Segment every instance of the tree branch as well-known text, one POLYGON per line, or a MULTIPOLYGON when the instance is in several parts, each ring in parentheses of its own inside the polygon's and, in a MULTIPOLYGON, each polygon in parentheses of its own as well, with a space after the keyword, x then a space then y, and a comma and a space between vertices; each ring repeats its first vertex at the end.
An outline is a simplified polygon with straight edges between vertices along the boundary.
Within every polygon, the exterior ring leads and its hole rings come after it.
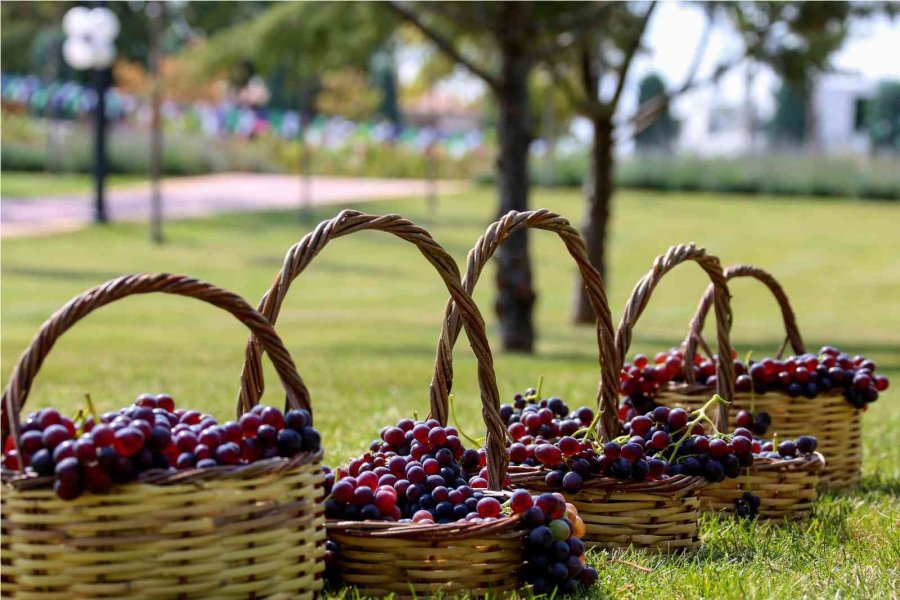
POLYGON ((613 96, 607 104, 608 110, 611 114, 615 113, 626 83, 628 73, 633 59, 640 47, 643 36, 650 18, 658 3, 654 0, 650 5, 640 22, 637 30, 631 40, 631 44, 626 50, 625 56, 618 70, 619 76, 613 96))
POLYGON ((613 3, 609 2, 596 2, 590 9, 576 15, 564 13, 569 19, 559 19, 551 28, 562 30, 556 41, 543 48, 537 48, 532 54, 534 61, 545 61, 551 59, 553 55, 572 47, 583 39, 587 34, 591 33, 595 25, 604 15, 607 10, 613 3))
POLYGON ((562 90, 567 99, 577 111, 589 115, 591 111, 590 100, 586 99, 584 94, 578 93, 572 83, 571 79, 564 74, 559 72, 552 64, 548 64, 547 69, 555 85, 562 90))
POLYGON ((680 88, 671 92, 654 97, 639 106, 636 112, 626 123, 632 125, 631 135, 635 137, 649 127, 670 104, 672 100, 689 91, 699 89, 715 83, 726 73, 744 60, 745 56, 743 55, 738 58, 718 66, 712 76, 699 82, 693 81, 688 85, 684 85, 680 88))
POLYGON ((499 82, 491 73, 480 67, 463 55, 459 49, 448 39, 439 32, 426 24, 423 18, 413 10, 409 9, 400 2, 394 0, 390 0, 386 3, 405 20, 421 31, 433 43, 453 60, 459 63, 472 73, 484 81, 487 85, 493 89, 499 88, 499 82))

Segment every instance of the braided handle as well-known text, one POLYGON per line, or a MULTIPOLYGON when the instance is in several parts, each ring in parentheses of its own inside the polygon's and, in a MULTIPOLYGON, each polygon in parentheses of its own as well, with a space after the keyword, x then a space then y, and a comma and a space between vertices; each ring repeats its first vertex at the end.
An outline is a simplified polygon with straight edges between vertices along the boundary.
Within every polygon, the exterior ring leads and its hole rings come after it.
MULTIPOLYGON (((615 405, 608 410, 601 403, 603 395, 599 389, 608 388, 608 393, 614 395, 618 390, 618 372, 615 368, 614 330, 610 311, 602 279, 599 273, 590 263, 583 239, 576 229, 564 217, 545 209, 523 212, 511 211, 503 217, 489 226, 468 255, 466 273, 462 285, 468 293, 472 293, 484 268, 497 249, 509 236, 523 229, 532 228, 545 230, 557 233, 580 270, 596 319, 597 336, 599 352, 600 374, 597 398, 599 408, 602 413, 600 426, 614 436, 618 428, 615 405)), ((445 322, 449 325, 442 333, 438 352, 451 352, 461 329, 459 312, 452 298, 445 308, 445 322)), ((433 401, 447 398, 452 384, 452 370, 440 370, 451 365, 448 361, 440 361, 436 367, 431 390, 433 401)))
POLYGON ((50 317, 42 326, 25 352, 21 355, 2 397, 0 426, 4 435, 12 433, 17 444, 20 426, 20 414, 25 404, 34 380, 44 361, 58 339, 77 322, 99 308, 127 296, 151 293, 164 293, 196 298, 229 312, 250 329, 269 354, 287 394, 286 407, 311 409, 309 393, 290 355, 270 323, 240 296, 211 284, 182 275, 139 273, 119 277, 77 295, 50 317))
MULTIPOLYGON (((657 257, 651 270, 638 282, 628 301, 616 334, 617 362, 617 372, 621 372, 631 343, 634 326, 646 307, 652 293, 662 276, 683 262, 694 261, 706 272, 712 282, 717 331, 717 343, 719 355, 731 357, 732 353, 729 336, 732 319, 730 304, 730 294, 725 277, 718 258, 706 253, 705 249, 697 247, 693 244, 673 246, 663 255, 657 257)), ((732 360, 720 360, 717 375, 717 393, 730 403, 734 392, 734 366, 732 360)), ((716 416, 716 426, 721 430, 726 430, 728 415, 727 406, 720 406, 716 416)), ((693 363, 684 361, 685 374, 692 369, 693 363)))
MULTIPOLYGON (((509 462, 505 447, 505 428, 499 414, 499 397, 493 367, 493 359, 485 331, 483 318, 471 297, 462 286, 457 264, 426 230, 397 215, 370 215, 346 209, 332 219, 323 222, 288 250, 281 270, 259 305, 259 311, 274 324, 291 284, 307 267, 315 256, 333 239, 364 230, 384 231, 414 244, 439 273, 453 299, 461 305, 462 319, 472 348, 478 361, 478 373, 484 421, 487 427, 487 446, 489 485, 494 489, 500 489, 509 462)), ((245 410, 258 402, 265 389, 260 359, 260 348, 254 335, 247 344, 238 405, 245 410)), ((447 410, 448 398, 432 394, 431 403, 432 416, 445 426, 448 418, 447 410)), ((452 353, 441 345, 436 356, 436 372, 452 373, 452 353)), ((442 325, 442 339, 446 338, 447 322, 442 325)))
MULTIPOLYGON (((771 292, 780 307, 785 328, 786 336, 776 355, 780 359, 789 343, 797 355, 807 352, 797 324, 795 315, 788 298, 781 284, 769 273, 761 268, 745 264, 731 266, 725 269, 724 273, 727 280, 738 277, 749 277, 754 278, 766 285, 771 292)), ((712 355, 702 336, 705 320, 713 300, 714 290, 711 284, 702 298, 690 323, 689 334, 685 342, 685 364, 692 364, 699 344, 710 356, 712 355)), ((690 370, 685 374, 689 383, 694 383, 694 372, 690 370)))

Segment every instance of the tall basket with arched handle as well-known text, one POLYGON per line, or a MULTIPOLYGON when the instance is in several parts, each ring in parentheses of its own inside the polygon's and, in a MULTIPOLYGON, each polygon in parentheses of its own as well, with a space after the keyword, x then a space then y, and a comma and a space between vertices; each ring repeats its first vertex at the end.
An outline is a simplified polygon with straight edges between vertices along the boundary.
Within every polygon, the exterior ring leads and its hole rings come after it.
MULTIPOLYGON (((823 487, 837 489, 855 485, 860 479, 862 451, 861 438, 861 411, 853 406, 844 398, 842 389, 821 392, 814 398, 799 396, 795 397, 774 388, 758 394, 754 390, 735 393, 731 413, 744 410, 754 413, 764 411, 772 418, 766 436, 774 434, 783 439, 807 435, 815 436, 819 442, 818 448, 826 462, 818 476, 818 482, 823 487)), ((775 356, 781 359, 788 344, 798 356, 807 353, 788 297, 780 283, 767 271, 753 265, 734 265, 726 269, 725 274, 729 279, 746 277, 758 280, 771 291, 779 306, 786 334, 785 341, 775 356)), ((700 301, 689 327, 689 333, 685 343, 685 363, 692 363, 698 347, 705 347, 702 332, 709 306, 709 289, 700 301)), ((695 404, 694 400, 664 393, 660 401, 690 405, 695 404)))
MULTIPOLYGON (((518 574, 524 563, 525 532, 521 529, 519 517, 505 517, 484 524, 461 521, 443 524, 408 524, 392 522, 327 520, 328 537, 339 544, 339 569, 342 581, 364 595, 406 597, 439 593, 482 595, 512 590, 519 586, 518 574)), ((477 360, 483 419, 486 427, 488 480, 491 490, 499 491, 506 474, 508 459, 505 446, 505 429, 499 414, 499 400, 493 368, 493 361, 481 314, 468 293, 462 288, 457 264, 428 232, 398 215, 371 215, 347 209, 334 218, 323 222, 288 250, 282 268, 259 305, 259 311, 274 323, 292 283, 331 240, 365 230, 389 233, 413 244, 435 268, 460 309, 460 317, 477 360)), ((437 349, 435 375, 430 387, 430 415, 445 426, 448 419, 448 395, 452 385, 452 344, 442 342, 437 349)), ((258 342, 252 337, 247 346, 239 403, 244 406, 256 403, 264 392, 258 342)))
MULTIPOLYGON (((231 466, 146 471, 137 482, 114 484, 109 494, 86 493, 74 500, 61 500, 51 488, 54 478, 37 476, 33 471, 3 470, 2 517, 3 595, 41 599, 83 597, 106 598, 238 598, 272 596, 314 598, 322 588, 324 533, 322 450, 231 466)), ((20 359, 3 394, 2 431, 17 440, 21 428, 20 415, 40 367, 58 339, 77 322, 99 308, 134 294, 165 293, 198 299, 231 313, 252 332, 269 354, 285 390, 288 407, 311 409, 308 393, 289 354, 269 322, 238 295, 198 280, 180 275, 143 273, 123 276, 79 294, 46 321, 20 359)))
MULTIPOLYGON (((564 494, 569 502, 574 504, 585 524, 584 543, 590 546, 607 548, 633 546, 667 552, 695 548, 698 544, 698 488, 703 485, 703 478, 679 475, 662 480, 637 482, 626 482, 601 476, 585 479, 583 491, 573 494, 564 494)), ((597 404, 600 412, 598 426, 604 441, 616 437, 620 426, 617 418, 616 403, 620 365, 616 357, 615 333, 601 277, 590 264, 582 238, 564 217, 546 210, 525 212, 511 212, 491 225, 469 253, 464 285, 468 293, 472 291, 482 271, 498 247, 511 235, 525 228, 533 228, 554 232, 560 237, 581 272, 596 318, 600 368, 597 404)), ((513 485, 537 491, 552 491, 545 483, 546 472, 545 468, 519 467, 510 469, 513 485)), ((457 311, 451 300, 446 309, 451 344, 460 330, 457 311)))

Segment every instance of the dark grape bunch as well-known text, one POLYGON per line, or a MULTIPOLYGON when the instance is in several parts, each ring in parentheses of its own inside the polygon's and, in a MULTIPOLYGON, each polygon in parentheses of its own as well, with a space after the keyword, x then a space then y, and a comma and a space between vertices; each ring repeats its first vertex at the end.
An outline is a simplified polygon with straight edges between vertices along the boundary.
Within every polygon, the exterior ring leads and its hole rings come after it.
MULTIPOLYGON (((807 354, 780 359, 767 358, 747 363, 734 359, 735 391, 762 394, 768 391, 780 391, 792 397, 804 396, 811 399, 831 390, 840 390, 848 401, 856 408, 862 408, 878 399, 879 393, 887 389, 890 382, 884 375, 875 375, 875 363, 861 356, 851 356, 831 346, 823 346, 817 354, 807 354)), ((653 407, 653 401, 661 387, 684 382, 684 355, 680 349, 675 348, 656 354, 652 366, 644 355, 636 355, 633 362, 624 364, 620 380, 620 390, 630 406, 641 412, 653 407)), ((717 381, 716 369, 718 358, 704 359, 698 354, 692 367, 696 383, 714 388, 717 381)))
POLYGON ((807 435, 803 435, 794 440, 789 439, 780 441, 777 445, 774 441, 764 441, 760 442, 761 446, 756 452, 762 457, 774 459, 790 459, 805 456, 813 453, 817 449, 818 442, 816 437, 807 435))
MULTIPOLYGON (((554 443, 539 440, 531 445, 514 444, 509 447, 512 464, 539 465, 547 469, 545 484, 552 489, 561 489, 567 493, 576 493, 581 490, 586 479, 606 476, 622 480, 646 481, 662 479, 680 474, 704 477, 716 483, 727 477, 737 477, 742 467, 749 467, 753 462, 753 434, 745 428, 738 428, 732 435, 706 434, 703 424, 704 416, 693 416, 683 409, 671 409, 661 406, 644 415, 639 415, 624 425, 625 435, 601 446, 596 441, 588 439, 580 440, 567 436, 554 443)), ((702 415, 702 410, 695 415, 702 415)))
POLYGON ((759 510, 761 502, 760 497, 753 495, 750 491, 745 491, 741 496, 734 501, 735 510, 734 510, 736 515, 742 518, 751 519, 756 518, 759 514, 759 510))
POLYGON ((383 428, 379 439, 372 442, 369 451, 337 469, 337 479, 325 504, 326 517, 349 520, 371 520, 446 523, 463 519, 478 519, 496 518, 499 514, 499 501, 484 496, 483 491, 488 486, 485 451, 464 448, 455 427, 441 427, 437 420, 419 421, 404 419, 393 426, 383 428))
POLYGON ((59 497, 66 500, 76 498, 84 492, 107 493, 113 484, 134 481, 144 472, 155 469, 190 469, 242 464, 278 457, 291 457, 300 452, 313 452, 320 448, 320 435, 311 425, 311 416, 307 410, 292 410, 284 414, 276 408, 258 405, 236 422, 230 421, 220 424, 211 416, 194 410, 176 409, 174 400, 167 394, 141 394, 130 407, 103 414, 98 420, 88 416, 79 425, 52 408, 30 413, 22 425, 19 446, 22 453, 21 459, 10 436, 5 443, 4 468, 19 469, 22 462, 30 473, 40 476, 55 476, 53 487, 59 497))
POLYGON ((567 504, 561 495, 549 493, 533 496, 525 490, 517 490, 510 496, 509 507, 512 514, 520 515, 522 526, 530 530, 526 542, 525 563, 520 572, 520 580, 530 584, 535 595, 550 594, 555 587, 562 595, 580 592, 596 583, 598 576, 594 568, 585 564, 584 546, 580 538, 584 535, 584 524, 573 505, 567 504))
POLYGON ((532 442, 535 437, 539 436, 547 440, 554 440, 562 436, 572 436, 579 430, 590 426, 594 419, 594 411, 586 407, 581 407, 572 413, 561 398, 555 396, 545 399, 540 398, 537 390, 530 388, 523 393, 514 395, 514 404, 502 404, 500 408, 501 417, 507 425, 508 432, 512 440, 527 444, 532 442))
POLYGON ((740 410, 736 416, 736 426, 748 429, 757 437, 761 437, 765 435, 771 425, 771 416, 765 411, 758 411, 755 415, 751 412, 746 410, 740 410))
POLYGON ((339 564, 340 552, 340 547, 338 543, 331 539, 327 539, 325 545, 324 565, 325 563, 324 576, 325 584, 327 589, 334 591, 340 588, 342 583, 341 580, 339 564))
MULTIPOLYGON (((382 428, 379 439, 372 442, 369 451, 336 470, 336 479, 325 502, 325 513, 328 518, 354 521, 373 520, 427 525, 465 521, 476 523, 496 521, 511 514, 522 514, 522 526, 530 530, 528 541, 528 567, 522 570, 523 580, 533 585, 535 593, 548 593, 555 588, 565 593, 593 584, 597 578, 596 570, 584 565, 584 549, 579 538, 585 526, 571 505, 567 506, 561 497, 549 493, 536 498, 523 491, 513 493, 506 507, 498 495, 487 492, 486 454, 483 450, 465 449, 455 428, 441 426, 436 420, 418 421, 403 419, 394 426, 382 428)), ((326 564, 337 565, 340 548, 326 548, 326 564)))

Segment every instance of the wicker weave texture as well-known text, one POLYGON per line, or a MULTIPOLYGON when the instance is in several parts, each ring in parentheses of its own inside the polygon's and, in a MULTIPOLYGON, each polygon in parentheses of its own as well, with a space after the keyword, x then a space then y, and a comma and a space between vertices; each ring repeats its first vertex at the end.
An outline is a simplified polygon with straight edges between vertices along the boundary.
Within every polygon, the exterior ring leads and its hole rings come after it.
POLYGON ((87 494, 73 501, 61 501, 52 490, 4 488, 4 506, 8 523, 4 544, 14 556, 11 567, 4 566, 4 576, 12 575, 12 586, 4 582, 4 593, 20 598, 61 598, 84 597, 107 598, 246 598, 254 595, 290 598, 313 598, 322 587, 321 572, 324 550, 323 479, 319 457, 287 473, 273 473, 260 477, 217 480, 207 483, 162 486, 139 483, 117 486, 107 495, 87 494))
POLYGON ((723 513, 734 513, 734 503, 746 490, 760 498, 759 518, 778 524, 787 521, 802 521, 808 518, 818 497, 819 475, 823 460, 819 454, 809 460, 775 461, 768 463, 756 463, 748 472, 735 479, 728 479, 705 487, 700 495, 701 509, 706 512, 723 513))
MULTIPOLYGON (((51 599, 81 597, 133 598, 209 597, 240 598, 259 596, 312 598, 321 591, 325 534, 322 501, 324 482, 320 452, 241 465, 173 472, 147 471, 139 482, 117 485, 106 495, 86 493, 74 501, 62 501, 48 488, 53 479, 4 470, 2 501, 3 594, 20 598, 51 599)), ((17 365, 3 396, 3 428, 16 437, 20 415, 35 376, 57 339, 81 319, 102 306, 131 295, 158 292, 197 298, 229 312, 255 333, 273 361, 292 408, 309 406, 308 394, 292 360, 269 322, 236 294, 188 277, 168 274, 138 274, 119 277, 75 297, 44 324, 17 365)))
POLYGON ((598 490, 587 489, 571 498, 585 524, 585 542, 588 547, 611 548, 621 548, 631 546, 668 553, 678 551, 690 551, 699 548, 698 528, 699 502, 696 489, 672 495, 645 493, 605 492, 598 490))
POLYGON ((517 573, 523 564, 524 532, 516 529, 476 536, 449 536, 443 539, 413 539, 393 536, 389 538, 350 534, 344 527, 329 530, 329 536, 340 544, 339 563, 345 583, 354 587, 363 595, 383 596, 391 593, 399 597, 464 593, 478 595, 512 590, 519 587, 517 573))

